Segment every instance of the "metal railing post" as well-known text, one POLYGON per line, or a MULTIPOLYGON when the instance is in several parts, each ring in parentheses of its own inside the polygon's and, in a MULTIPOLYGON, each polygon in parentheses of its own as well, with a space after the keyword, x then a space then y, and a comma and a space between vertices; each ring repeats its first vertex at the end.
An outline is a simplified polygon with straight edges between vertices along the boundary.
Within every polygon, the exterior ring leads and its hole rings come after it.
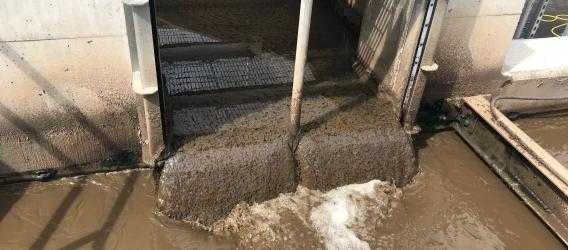
POLYGON ((290 108, 290 139, 294 149, 298 141, 301 119, 301 111, 303 92, 304 76, 307 57, 310 27, 313 3, 313 0, 302 0, 301 4, 298 31, 297 46, 296 50, 295 63, 292 92, 290 108))
POLYGON ((158 153, 162 150, 164 145, 161 118, 160 104, 158 90, 158 79, 154 49, 152 26, 152 21, 150 11, 149 0, 123 0, 123 4, 132 70, 132 89, 140 98, 138 109, 138 116, 140 128, 140 134, 142 146, 142 159, 145 164, 153 165, 158 153))

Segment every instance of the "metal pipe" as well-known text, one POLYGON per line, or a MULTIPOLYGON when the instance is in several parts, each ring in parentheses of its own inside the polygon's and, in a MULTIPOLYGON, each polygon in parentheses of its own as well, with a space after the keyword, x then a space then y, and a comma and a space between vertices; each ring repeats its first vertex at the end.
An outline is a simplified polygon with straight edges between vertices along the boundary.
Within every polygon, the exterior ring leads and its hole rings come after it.
POLYGON ((298 31, 297 45, 296 52, 294 73, 292 93, 290 109, 290 129, 289 127, 290 139, 293 141, 297 141, 300 127, 301 113, 303 90, 304 76, 307 56, 309 36, 313 3, 313 0, 302 0, 301 4, 298 31))

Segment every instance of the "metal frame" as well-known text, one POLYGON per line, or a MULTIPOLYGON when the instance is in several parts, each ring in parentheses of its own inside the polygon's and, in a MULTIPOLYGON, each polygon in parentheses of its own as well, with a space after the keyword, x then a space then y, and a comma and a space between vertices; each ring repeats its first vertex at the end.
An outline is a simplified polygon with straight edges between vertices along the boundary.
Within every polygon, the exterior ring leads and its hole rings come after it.
POLYGON ((545 12, 548 5, 549 0, 527 0, 523 9, 522 14, 514 35, 514 39, 530 39, 534 37, 540 25, 541 19, 545 12))
POLYGON ((566 169, 557 160, 521 130, 504 115, 499 111, 491 111, 490 102, 486 96, 465 97, 457 122, 452 125, 459 134, 507 184, 539 217, 564 244, 568 245, 568 185, 552 171, 556 168, 566 169), (536 152, 539 157, 534 157, 536 152))
POLYGON ((423 17, 422 25, 418 39, 416 42, 416 48, 411 62, 412 64, 402 99, 400 117, 401 122, 405 130, 411 133, 418 133, 419 129, 415 126, 417 114, 420 106, 427 79, 430 74, 437 71, 439 67, 434 60, 434 55, 438 42, 443 20, 447 9, 447 1, 429 0, 421 14, 423 17))

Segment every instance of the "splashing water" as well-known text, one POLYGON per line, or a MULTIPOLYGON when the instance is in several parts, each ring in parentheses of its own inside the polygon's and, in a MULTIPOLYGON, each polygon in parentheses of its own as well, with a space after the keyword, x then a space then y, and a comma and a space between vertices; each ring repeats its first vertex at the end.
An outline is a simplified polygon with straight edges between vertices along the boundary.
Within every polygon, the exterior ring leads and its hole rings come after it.
POLYGON ((214 226, 214 231, 218 234, 226 234, 233 235, 239 238, 241 246, 245 248, 273 247, 298 248, 356 249, 371 249, 367 241, 375 239, 376 232, 382 221, 386 218, 401 196, 401 191, 390 184, 382 181, 375 180, 362 184, 354 184, 341 187, 325 192, 311 190, 300 186, 295 193, 283 194, 272 200, 252 205, 241 204, 237 206, 225 220, 221 221, 214 226))

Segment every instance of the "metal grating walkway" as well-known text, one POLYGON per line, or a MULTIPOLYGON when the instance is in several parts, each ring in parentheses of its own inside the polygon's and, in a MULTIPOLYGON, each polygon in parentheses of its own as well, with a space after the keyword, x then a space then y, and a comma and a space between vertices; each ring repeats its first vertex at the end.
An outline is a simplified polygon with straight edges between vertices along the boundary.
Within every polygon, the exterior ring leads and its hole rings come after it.
POLYGON ((173 111, 173 121, 174 119, 173 133, 178 136, 193 135, 201 135, 209 133, 213 133, 219 129, 224 125, 230 123, 234 120, 251 113, 258 112, 264 108, 267 104, 258 102, 260 103, 250 103, 238 104, 216 107, 210 107, 188 108, 173 111))
MULTIPOLYGON (((263 54, 255 57, 242 57, 222 59, 209 62, 205 61, 182 61, 162 64, 162 71, 165 78, 167 91, 169 95, 180 95, 194 92, 238 88, 278 85, 293 82, 294 61, 282 57, 271 54, 263 54)), ((309 65, 306 70, 305 81, 311 81, 316 80, 309 65)))
POLYGON ((159 43, 161 47, 165 46, 180 45, 196 44, 211 43, 216 43, 220 42, 219 40, 197 33, 173 27, 163 27, 158 29, 158 33, 159 43))

